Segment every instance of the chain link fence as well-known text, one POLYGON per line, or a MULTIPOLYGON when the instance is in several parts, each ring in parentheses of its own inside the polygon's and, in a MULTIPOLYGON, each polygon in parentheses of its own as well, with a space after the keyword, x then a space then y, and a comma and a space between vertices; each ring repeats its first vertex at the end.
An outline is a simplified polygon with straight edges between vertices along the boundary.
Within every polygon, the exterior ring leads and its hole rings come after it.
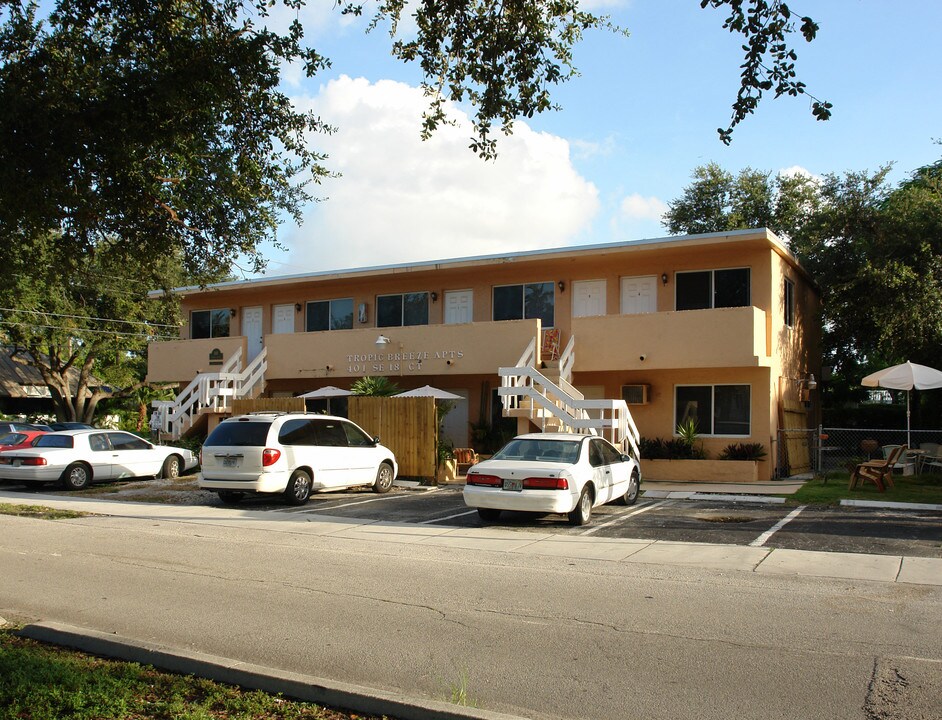
POLYGON ((865 460, 883 458, 883 445, 909 445, 912 450, 927 446, 931 455, 938 455, 937 448, 942 445, 942 430, 910 430, 908 441, 906 429, 883 429, 831 428, 820 426, 818 428, 779 430, 774 455, 776 459, 776 477, 781 478, 809 473, 820 474, 846 470, 849 464, 856 464, 865 460))

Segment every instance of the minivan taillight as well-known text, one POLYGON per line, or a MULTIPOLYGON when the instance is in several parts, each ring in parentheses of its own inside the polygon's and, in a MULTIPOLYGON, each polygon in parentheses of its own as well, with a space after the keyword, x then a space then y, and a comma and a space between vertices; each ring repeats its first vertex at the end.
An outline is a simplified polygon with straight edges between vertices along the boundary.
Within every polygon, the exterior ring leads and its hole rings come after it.
POLYGON ((265 448, 262 453, 262 466, 267 467, 272 465, 277 462, 281 455, 281 452, 277 449, 269 448, 265 448))

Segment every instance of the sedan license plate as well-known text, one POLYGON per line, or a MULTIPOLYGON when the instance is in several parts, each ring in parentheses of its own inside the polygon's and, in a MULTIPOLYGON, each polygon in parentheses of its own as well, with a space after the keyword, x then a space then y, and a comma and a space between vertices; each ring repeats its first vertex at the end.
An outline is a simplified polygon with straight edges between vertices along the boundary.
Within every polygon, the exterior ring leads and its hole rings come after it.
POLYGON ((522 479, 503 479, 503 490, 508 491, 520 492, 523 488, 522 483, 522 479))

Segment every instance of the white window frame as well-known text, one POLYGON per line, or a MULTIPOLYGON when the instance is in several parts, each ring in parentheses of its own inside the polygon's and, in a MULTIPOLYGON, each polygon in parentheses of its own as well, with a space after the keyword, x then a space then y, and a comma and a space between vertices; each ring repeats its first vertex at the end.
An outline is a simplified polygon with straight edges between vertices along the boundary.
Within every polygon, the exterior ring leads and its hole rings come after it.
POLYGON ((709 387, 711 391, 711 401, 710 432, 697 431, 700 437, 732 438, 750 438, 752 434, 752 385, 748 383, 719 382, 715 383, 690 383, 678 384, 674 386, 672 410, 672 421, 674 425, 673 436, 678 437, 676 421, 677 417, 678 389, 688 387, 709 387), (715 418, 716 396, 716 386, 733 387, 749 387, 748 420, 748 434, 717 434, 712 432, 715 418))

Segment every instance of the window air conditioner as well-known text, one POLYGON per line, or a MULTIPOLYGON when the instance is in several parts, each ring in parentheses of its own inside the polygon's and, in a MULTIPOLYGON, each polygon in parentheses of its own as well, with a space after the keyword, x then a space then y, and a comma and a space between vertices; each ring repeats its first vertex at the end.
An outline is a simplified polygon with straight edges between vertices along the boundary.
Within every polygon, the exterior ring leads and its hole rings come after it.
POLYGON ((637 384, 633 385, 622 385, 622 399, 629 405, 645 405, 649 403, 650 395, 650 384, 637 384))

